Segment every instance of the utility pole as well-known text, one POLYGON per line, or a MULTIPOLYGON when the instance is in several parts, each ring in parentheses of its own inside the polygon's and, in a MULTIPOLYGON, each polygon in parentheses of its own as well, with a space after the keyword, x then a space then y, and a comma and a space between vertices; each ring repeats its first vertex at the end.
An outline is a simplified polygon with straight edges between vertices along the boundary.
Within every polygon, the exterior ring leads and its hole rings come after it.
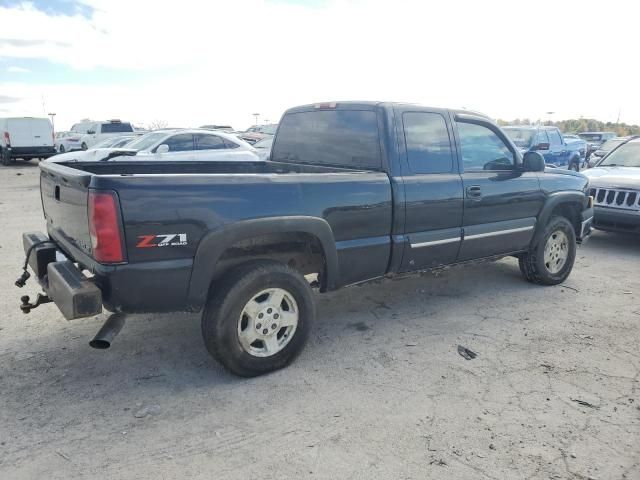
POLYGON ((54 118, 56 115, 56 113, 48 113, 49 118, 50 117, 52 124, 53 131, 55 132, 55 125, 54 118))
POLYGON ((260 115, 260 113, 255 113, 251 114, 255 117, 255 121, 254 125, 258 126, 258 119, 260 115))

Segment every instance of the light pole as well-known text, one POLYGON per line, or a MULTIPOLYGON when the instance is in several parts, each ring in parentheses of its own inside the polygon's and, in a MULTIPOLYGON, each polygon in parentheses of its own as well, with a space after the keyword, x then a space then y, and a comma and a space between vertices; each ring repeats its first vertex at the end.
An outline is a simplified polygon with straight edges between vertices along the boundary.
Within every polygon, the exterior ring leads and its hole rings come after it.
POLYGON ((54 118, 56 115, 56 113, 48 113, 48 116, 50 116, 52 124, 53 131, 55 132, 55 125, 54 118))
POLYGON ((551 123, 551 115, 552 115, 556 112, 550 111, 546 112, 546 113, 549 117, 549 123, 551 123))
POLYGON ((255 121, 254 125, 258 126, 258 119, 260 115, 260 113, 255 113, 251 114, 255 117, 255 121))

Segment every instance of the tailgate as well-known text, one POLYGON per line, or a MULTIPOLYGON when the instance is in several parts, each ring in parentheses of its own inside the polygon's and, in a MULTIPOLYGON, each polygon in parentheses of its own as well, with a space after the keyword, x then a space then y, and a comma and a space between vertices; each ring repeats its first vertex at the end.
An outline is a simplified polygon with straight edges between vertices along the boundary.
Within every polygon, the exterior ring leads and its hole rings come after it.
POLYGON ((40 187, 44 213, 47 224, 47 230, 51 238, 60 242, 64 245, 70 245, 79 249, 90 256, 91 253, 91 241, 88 222, 88 210, 87 206, 88 194, 88 187, 91 180, 91 173, 68 167, 57 163, 44 162, 40 164, 41 171, 40 187))

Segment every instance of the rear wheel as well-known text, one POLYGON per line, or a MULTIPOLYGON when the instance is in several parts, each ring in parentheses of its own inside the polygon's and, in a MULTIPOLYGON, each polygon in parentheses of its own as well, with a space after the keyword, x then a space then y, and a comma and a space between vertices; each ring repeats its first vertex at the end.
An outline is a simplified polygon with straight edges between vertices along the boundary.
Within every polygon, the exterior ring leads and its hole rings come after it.
POLYGON ((7 166, 11 165, 11 154, 9 150, 7 149, 1 149, 0 152, 0 159, 2 163, 2 165, 7 166))
POLYGON ((554 215, 548 223, 538 244, 529 252, 520 256, 519 261, 519 267, 526 280, 535 283, 547 285, 555 285, 563 282, 570 274, 575 261, 576 247, 575 231, 570 221, 564 217, 554 215))
POLYGON ((83 150, 87 150, 88 147, 86 143, 84 141, 81 145, 81 149, 83 150))
POLYGON ((237 267, 213 286, 202 317, 202 333, 206 347, 210 354, 234 374, 247 377, 255 376, 285 367, 300 353, 308 337, 316 314, 310 285, 300 273, 281 263, 270 261, 256 261, 237 267))

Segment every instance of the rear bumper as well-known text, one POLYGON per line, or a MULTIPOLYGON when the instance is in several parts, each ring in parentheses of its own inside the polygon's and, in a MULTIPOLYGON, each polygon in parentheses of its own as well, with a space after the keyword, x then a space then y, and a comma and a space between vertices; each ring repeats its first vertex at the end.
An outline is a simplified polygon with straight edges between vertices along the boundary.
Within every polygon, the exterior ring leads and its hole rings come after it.
MULTIPOLYGON (((118 265, 102 265, 63 242, 53 241, 35 248, 30 257, 29 265, 34 272, 40 284, 68 319, 95 315, 101 311, 102 304, 108 311, 128 313, 148 313, 180 311, 196 311, 201 309, 203 305, 187 305, 187 295, 193 263, 193 258, 118 265), (98 293, 100 300, 98 311, 81 310, 79 306, 89 298, 95 298, 98 293), (63 262, 56 261, 62 254, 69 259, 63 262), (49 268, 54 268, 59 275, 49 275, 49 268), (88 271, 93 276, 89 279, 82 271, 88 271)), ((40 232, 23 234, 23 243, 26 254, 29 247, 38 241, 49 240, 48 236, 40 232)))
POLYGON ((11 158, 47 158, 54 155, 58 153, 54 146, 48 147, 39 147, 36 146, 32 147, 12 147, 9 149, 11 158))
POLYGON ((595 206, 593 227, 600 230, 619 232, 636 233, 640 233, 640 211, 616 209, 595 206))
POLYGON ((57 250, 54 244, 50 243, 41 244, 49 239, 46 235, 37 232, 23 234, 23 245, 26 255, 31 250, 29 257, 29 265, 34 272, 40 284, 45 292, 56 305, 67 320, 92 316, 102 312, 102 297, 100 289, 88 278, 70 261, 56 261, 57 250))

